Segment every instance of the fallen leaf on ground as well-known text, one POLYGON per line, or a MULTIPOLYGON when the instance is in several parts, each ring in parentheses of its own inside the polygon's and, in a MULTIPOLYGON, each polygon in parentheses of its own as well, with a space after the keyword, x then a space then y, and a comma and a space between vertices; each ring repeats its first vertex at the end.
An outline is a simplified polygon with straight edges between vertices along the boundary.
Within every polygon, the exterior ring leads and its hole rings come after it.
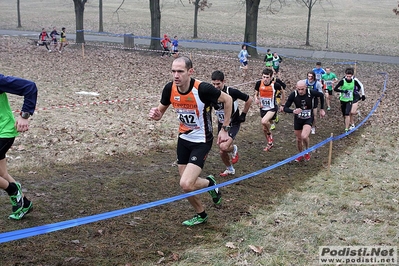
POLYGON ((233 249, 236 249, 236 247, 233 242, 227 242, 226 245, 226 247, 233 249))
POLYGON ((263 247, 259 246, 250 245, 248 246, 252 249, 251 250, 258 254, 261 254, 263 251, 263 247))

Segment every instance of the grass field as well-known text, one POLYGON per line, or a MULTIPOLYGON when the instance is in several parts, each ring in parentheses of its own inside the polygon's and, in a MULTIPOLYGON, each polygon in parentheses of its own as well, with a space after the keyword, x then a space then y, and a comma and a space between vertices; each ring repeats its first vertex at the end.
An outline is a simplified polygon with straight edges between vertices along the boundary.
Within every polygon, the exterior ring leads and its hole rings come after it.
MULTIPOLYGON (((390 55, 399 55, 397 32, 398 18, 391 10, 396 6, 396 1, 386 0, 379 1, 367 0, 334 0, 329 3, 325 1, 315 5, 312 11, 310 45, 309 49, 390 55), (329 25, 328 44, 327 50, 327 25, 329 25)), ((258 45, 264 47, 304 47, 307 21, 307 9, 290 1, 277 13, 272 15, 265 10, 266 1, 262 1, 260 7, 258 29, 258 45)), ((245 22, 245 6, 239 1, 218 0, 213 2, 211 7, 200 13, 198 19, 198 31, 199 39, 218 41, 243 41, 245 22)), ((126 1, 116 14, 115 12, 122 1, 103 1, 104 17, 104 31, 117 34, 130 33, 140 36, 150 36, 150 17, 148 1, 140 0, 126 1)), ((24 30, 34 30, 40 33, 42 26, 50 29, 54 26, 65 27, 71 36, 75 29, 73 1, 21 1, 21 8, 22 25, 24 30)), ((161 2, 161 34, 178 35, 180 40, 189 39, 193 36, 193 6, 186 1, 166 0, 161 2)), ((2 0, 0 28, 13 29, 17 27, 16 8, 15 0, 2 0)), ((98 31, 98 1, 88 1, 85 7, 84 24, 86 30, 98 31)))
MULTIPOLYGON (((385 79, 376 72, 388 72, 387 89, 377 110, 358 131, 334 143, 331 170, 327 171, 328 144, 317 150, 307 164, 289 163, 276 169, 222 189, 225 203, 221 209, 211 208, 209 195, 201 195, 211 217, 207 225, 186 229, 179 224, 193 213, 185 200, 99 222, 7 243, 0 245, 3 265, 236 265, 318 265, 318 247, 323 245, 346 246, 380 245, 398 246, 398 234, 398 122, 396 92, 399 87, 399 66, 360 62, 357 68, 359 78, 365 85, 367 100, 360 103, 361 120, 367 115, 381 95, 385 79)), ((160 124, 147 119, 148 110, 158 103, 162 87, 170 78, 170 59, 155 54, 99 45, 88 45, 83 59, 80 47, 69 45, 63 54, 47 53, 44 48, 34 46, 25 38, 0 38, 0 73, 19 76, 36 81, 39 89, 38 110, 31 120, 31 130, 19 136, 8 154, 9 173, 22 182, 25 192, 35 205, 35 210, 23 220, 16 223, 5 219, 9 213, 9 200, 4 193, 0 193, 0 228, 4 232, 37 226, 129 207, 181 193, 174 161, 177 126, 174 113, 170 109, 160 124), (128 99, 126 102, 110 104, 87 104, 109 100, 128 99), (98 96, 77 94, 82 91, 97 92, 98 96)), ((357 11, 358 17, 349 20, 358 27, 347 27, 345 17, 336 17, 326 11, 330 6, 324 4, 324 14, 335 18, 338 50, 355 51, 354 42, 348 42, 346 37, 357 34, 360 45, 356 51, 383 54, 398 54, 393 32, 393 23, 398 20, 392 13, 389 1, 380 1, 378 7, 367 1, 334 1, 334 13, 357 11), (369 34, 373 42, 363 36, 369 34)), ((296 153, 291 115, 283 114, 275 132, 276 148, 270 153, 261 152, 265 141, 260 129, 258 108, 252 106, 237 140, 242 158, 236 167, 238 177, 278 162, 296 153)), ((207 81, 213 69, 221 69, 227 74, 228 83, 252 95, 254 81, 258 79, 263 67, 262 63, 252 60, 249 74, 244 81, 236 61, 236 54, 231 52, 193 51, 195 77, 207 81)), ((236 5, 226 15, 227 1, 217 1, 226 5, 218 8, 215 2, 211 8, 200 14, 200 38, 214 40, 237 40, 241 35, 243 9, 236 5), (213 22, 205 25, 205 18, 213 22)), ((65 1, 54 1, 54 5, 40 1, 30 1, 22 15, 24 29, 33 30, 54 25, 73 28, 73 4, 65 1), (47 9, 46 16, 37 15, 47 9)), ((149 35, 147 1, 135 1, 133 6, 126 5, 120 13, 119 23, 112 14, 119 3, 107 2, 106 31, 126 32, 135 27, 135 34, 149 35)), ((282 38, 264 38, 265 44, 298 47, 304 42, 304 35, 299 33, 307 19, 297 15, 303 10, 294 6, 282 12, 292 29, 276 18, 263 17, 281 27, 282 38)), ((163 1, 163 31, 190 39, 192 15, 176 19, 176 10, 192 10, 191 6, 181 7, 178 1, 163 1)), ((332 111, 322 120, 317 134, 311 136, 311 144, 342 133, 343 127, 338 101, 334 101, 332 111)), ((304 60, 286 59, 282 66, 282 77, 291 92, 297 80, 304 77, 315 64, 304 60)), ((13 28, 14 1, 5 0, 1 4, 0 19, 2 28, 13 28)), ((203 172, 218 174, 222 167, 215 144, 203 172)), ((91 29, 96 29, 96 2, 88 2, 86 24, 91 29)), ((310 40, 315 49, 319 39, 320 50, 325 44, 323 33, 327 19, 319 18, 320 37, 310 40)), ((341 77, 346 66, 331 61, 323 61, 341 77)), ((19 109, 22 103, 20 97, 9 96, 13 109, 19 109)), ((222 183, 234 177, 217 178, 222 183)))

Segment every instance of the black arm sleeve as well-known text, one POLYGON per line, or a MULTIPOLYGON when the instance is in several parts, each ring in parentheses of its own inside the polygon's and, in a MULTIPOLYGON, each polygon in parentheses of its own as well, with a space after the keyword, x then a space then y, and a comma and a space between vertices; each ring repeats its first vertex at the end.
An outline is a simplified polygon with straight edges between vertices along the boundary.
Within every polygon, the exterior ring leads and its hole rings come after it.
POLYGON ((170 82, 166 84, 162 92, 162 94, 160 102, 162 105, 169 106, 171 104, 170 99, 172 88, 172 82, 170 82))
POLYGON ((281 79, 277 78, 276 81, 276 83, 280 84, 283 89, 285 90, 286 89, 286 85, 281 79))
POLYGON ((343 86, 344 82, 343 80, 340 80, 334 88, 334 91, 338 92, 342 92, 341 88, 340 90, 339 88, 343 86))
POLYGON ((284 106, 284 112, 289 113, 293 113, 293 110, 290 108, 293 102, 294 102, 295 96, 295 91, 291 93, 288 98, 284 106))
POLYGON ((311 95, 315 97, 318 97, 320 100, 320 105, 321 103, 320 108, 323 109, 324 109, 324 101, 325 103, 324 95, 323 93, 315 90, 310 90, 311 95))

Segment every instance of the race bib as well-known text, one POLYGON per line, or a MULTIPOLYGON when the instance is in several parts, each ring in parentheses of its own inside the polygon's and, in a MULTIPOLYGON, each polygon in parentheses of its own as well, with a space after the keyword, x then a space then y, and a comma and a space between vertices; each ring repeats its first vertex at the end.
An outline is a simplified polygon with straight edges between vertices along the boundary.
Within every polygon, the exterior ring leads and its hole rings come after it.
POLYGON ((331 87, 332 85, 332 81, 325 81, 325 83, 327 87, 331 87))
POLYGON ((272 98, 262 98, 260 99, 261 105, 261 109, 264 110, 269 110, 273 108, 274 108, 274 104, 272 100, 272 98))
POLYGON ((310 109, 304 109, 306 110, 302 110, 300 114, 298 114, 298 118, 303 119, 307 119, 311 118, 312 110, 310 109))
POLYGON ((196 114, 195 110, 181 109, 176 109, 177 115, 178 113, 178 118, 182 124, 191 129, 198 129, 199 127, 199 123, 198 118, 196 114))
POLYGON ((352 90, 348 90, 346 93, 342 93, 342 97, 346 99, 352 99, 353 97, 353 91, 352 90))
POLYGON ((316 80, 320 80, 321 78, 321 74, 316 74, 316 80))
POLYGON ((224 109, 220 110, 216 110, 215 113, 219 123, 224 123, 224 115, 225 117, 224 113, 224 109))

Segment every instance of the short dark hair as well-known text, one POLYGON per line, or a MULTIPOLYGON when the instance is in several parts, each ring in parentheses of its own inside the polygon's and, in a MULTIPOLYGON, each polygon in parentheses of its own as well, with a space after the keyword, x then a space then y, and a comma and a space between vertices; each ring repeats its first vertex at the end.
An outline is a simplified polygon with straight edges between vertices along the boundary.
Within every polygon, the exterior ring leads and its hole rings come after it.
POLYGON ((183 61, 185 62, 185 66, 188 71, 190 69, 193 68, 193 64, 191 60, 191 59, 185 56, 183 56, 176 58, 175 61, 183 61))
POLYGON ((273 76, 273 70, 270 68, 265 68, 264 70, 263 68, 262 75, 270 75, 270 77, 273 76))
POLYGON ((247 46, 246 44, 242 44, 242 49, 247 46))
POLYGON ((312 75, 314 80, 316 80, 316 75, 314 71, 310 71, 306 74, 308 75, 311 74, 312 75))
POLYGON ((62 27, 62 30, 65 30, 65 27, 62 27))
POLYGON ((211 79, 214 80, 224 81, 224 73, 221 71, 217 70, 213 72, 211 76, 211 79))
POLYGON ((348 68, 346 68, 345 73, 345 74, 349 74, 354 75, 354 69, 350 67, 348 68))
POLYGON ((317 66, 321 66, 323 64, 320 62, 316 62, 316 63, 317 66))

